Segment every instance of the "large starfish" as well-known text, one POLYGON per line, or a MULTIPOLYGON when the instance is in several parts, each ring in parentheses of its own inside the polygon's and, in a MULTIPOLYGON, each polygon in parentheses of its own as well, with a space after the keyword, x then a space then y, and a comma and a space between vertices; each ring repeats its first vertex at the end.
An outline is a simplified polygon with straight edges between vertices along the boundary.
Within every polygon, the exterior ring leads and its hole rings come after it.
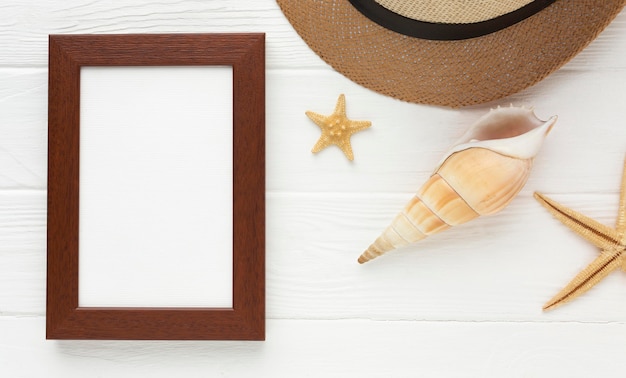
POLYGON ((351 135, 355 133, 371 126, 371 122, 367 121, 355 121, 348 119, 346 113, 345 96, 341 94, 338 100, 333 114, 326 116, 307 110, 306 115, 321 128, 322 134, 312 150, 314 154, 333 144, 337 145, 351 162, 354 158, 350 140, 351 135))
POLYGON ((616 269, 621 268, 626 272, 626 161, 625 161, 622 179, 618 215, 615 229, 604 225, 586 216, 568 208, 554 201, 539 193, 535 193, 535 198, 559 220, 568 227, 600 249, 600 255, 584 269, 563 289, 544 305, 543 310, 549 310, 574 299, 590 289, 616 269))

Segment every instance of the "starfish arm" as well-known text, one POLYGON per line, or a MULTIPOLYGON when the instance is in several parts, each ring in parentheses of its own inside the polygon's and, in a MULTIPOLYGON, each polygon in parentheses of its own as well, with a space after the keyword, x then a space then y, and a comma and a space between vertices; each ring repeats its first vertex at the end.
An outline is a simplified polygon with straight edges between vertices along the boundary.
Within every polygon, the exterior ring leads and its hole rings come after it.
POLYGON ((621 186, 619 207, 616 228, 618 232, 622 235, 622 243, 626 242, 626 226, 626 161, 625 159, 623 171, 621 186))
POLYGON ((339 144, 338 145, 345 155, 350 161, 353 161, 354 159, 353 151, 351 145, 349 141, 347 143, 343 143, 339 144))
POLYGON ((551 214, 565 225, 581 236, 601 249, 609 249, 620 244, 621 235, 615 230, 598 222, 595 220, 568 208, 558 203, 539 193, 535 192, 534 196, 551 214))
POLYGON ((339 97, 334 110, 334 114, 336 114, 346 116, 346 108, 345 95, 341 94, 339 97))
POLYGON ((609 251, 604 251, 589 265, 583 270, 563 289, 543 306, 543 310, 550 310, 555 308, 572 300, 586 292, 603 279, 610 273, 621 266, 621 256, 622 250, 618 249, 614 249, 609 251))
POLYGON ((332 144, 325 135, 322 135, 318 140, 312 149, 311 152, 316 153, 322 150, 332 144))
POLYGON ((321 114, 310 111, 306 111, 305 113, 307 117, 313 121, 318 126, 323 129, 323 127, 326 123, 328 117, 321 114))
POLYGON ((350 121, 349 128, 351 134, 352 134, 370 127, 372 122, 368 121, 350 121))

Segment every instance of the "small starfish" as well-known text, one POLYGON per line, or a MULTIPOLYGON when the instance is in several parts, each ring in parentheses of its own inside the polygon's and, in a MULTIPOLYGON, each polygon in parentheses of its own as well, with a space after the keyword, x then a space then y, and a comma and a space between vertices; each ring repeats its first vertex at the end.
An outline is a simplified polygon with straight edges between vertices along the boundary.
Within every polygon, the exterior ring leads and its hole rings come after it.
POLYGON ((593 244, 601 250, 599 256, 576 276, 568 285, 544 305, 543 309, 548 310, 570 301, 586 292, 616 269, 620 268, 626 272, 626 161, 625 161, 622 179, 618 215, 615 229, 606 226, 586 216, 559 204, 539 193, 535 193, 535 198, 559 220, 575 232, 593 244))
POLYGON ((345 103, 345 96, 341 94, 338 100, 333 114, 326 116, 313 112, 307 110, 306 115, 321 128, 322 134, 312 150, 314 154, 333 144, 337 145, 351 162, 354 158, 350 140, 351 135, 355 133, 371 126, 371 122, 367 121, 354 121, 347 118, 345 103))

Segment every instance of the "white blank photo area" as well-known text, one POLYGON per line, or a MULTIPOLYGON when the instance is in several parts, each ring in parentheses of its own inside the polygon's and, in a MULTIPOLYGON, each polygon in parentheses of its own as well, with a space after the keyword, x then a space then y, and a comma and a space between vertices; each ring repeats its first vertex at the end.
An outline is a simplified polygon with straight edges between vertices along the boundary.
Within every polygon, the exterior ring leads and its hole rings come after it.
POLYGON ((201 307, 232 308, 232 218, 232 148, 233 78, 232 67, 212 66, 186 67, 85 67, 81 68, 80 125, 79 295, 79 307, 201 307))

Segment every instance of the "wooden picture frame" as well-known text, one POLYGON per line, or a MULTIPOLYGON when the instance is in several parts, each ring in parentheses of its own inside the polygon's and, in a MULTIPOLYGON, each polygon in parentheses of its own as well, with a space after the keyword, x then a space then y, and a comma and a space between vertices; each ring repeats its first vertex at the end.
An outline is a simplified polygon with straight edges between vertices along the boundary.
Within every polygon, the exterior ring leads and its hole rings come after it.
POLYGON ((49 40, 48 210, 47 251, 46 339, 227 340, 264 340, 265 336, 265 40, 264 34, 246 34, 162 34, 114 35, 50 35, 49 40), (166 308, 127 307, 82 308, 78 303, 79 218, 80 110, 81 66, 210 66, 214 65, 232 66, 233 78, 233 193, 233 257, 232 308, 166 308))

